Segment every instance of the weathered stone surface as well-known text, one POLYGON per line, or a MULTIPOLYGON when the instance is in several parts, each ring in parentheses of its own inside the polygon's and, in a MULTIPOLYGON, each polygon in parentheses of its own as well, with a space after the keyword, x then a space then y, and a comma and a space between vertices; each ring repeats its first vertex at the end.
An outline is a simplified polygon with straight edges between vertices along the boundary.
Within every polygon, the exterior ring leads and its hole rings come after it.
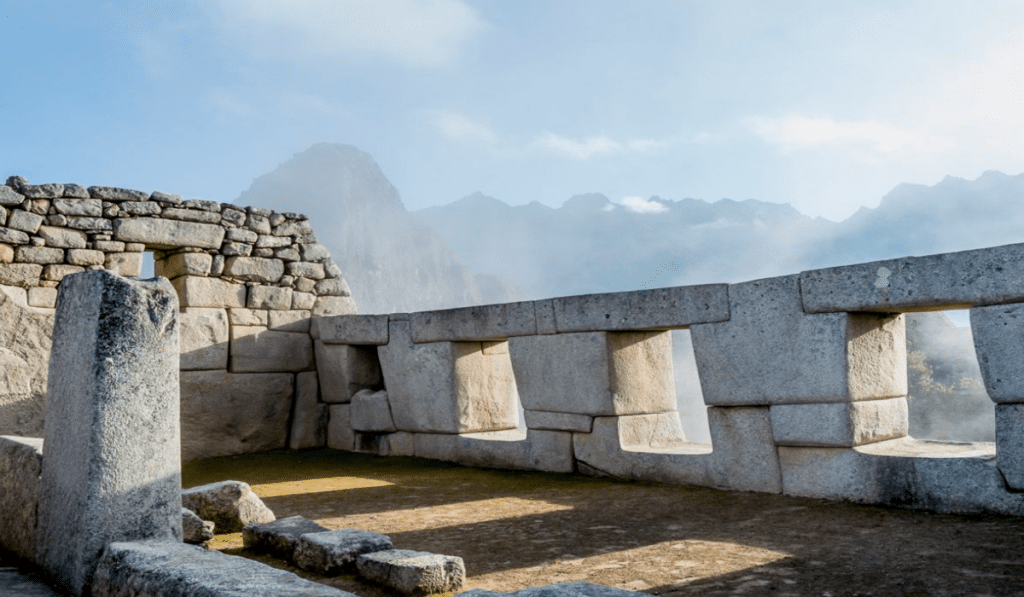
POLYGON ((105 268, 126 277, 138 277, 141 273, 143 260, 142 253, 114 253, 105 255, 104 266, 105 268))
POLYGON ((90 197, 110 201, 143 201, 148 200, 149 194, 136 190, 115 187, 97 186, 90 186, 88 189, 90 197))
POLYGON ((465 581, 465 568, 462 558, 409 550, 389 550, 360 555, 357 560, 357 565, 360 575, 370 580, 409 595, 444 592, 458 590, 465 581))
POLYGON ((143 218, 118 219, 113 222, 114 238, 119 241, 144 243, 147 247, 161 249, 188 247, 220 249, 225 233, 224 228, 218 225, 141 217, 143 218))
POLYGON ((514 428, 518 425, 515 382, 508 355, 485 355, 479 342, 447 342, 416 344, 411 341, 408 321, 391 321, 389 331, 390 343, 377 349, 396 427, 400 430, 413 432, 466 433, 514 428))
POLYGON ((40 497, 39 480, 42 468, 43 439, 39 438, 0 436, 0 512, 4 512, 0 519, 0 550, 9 551, 25 561, 35 561, 36 512, 40 497))
POLYGON ((182 516, 183 542, 188 544, 201 545, 205 546, 214 536, 215 523, 211 521, 204 521, 200 517, 190 510, 186 508, 182 508, 182 516))
POLYGON ((0 185, 0 205, 8 206, 21 204, 24 201, 25 197, 6 185, 0 185))
POLYGON ((148 216, 153 215, 159 215, 161 212, 161 206, 156 201, 128 201, 120 204, 121 210, 128 214, 148 216))
POLYGON ((975 307, 970 310, 971 328, 974 340, 975 350, 987 392, 993 401, 999 403, 1024 403, 1024 304, 1016 304, 975 307))
POLYGON ((774 440, 777 445, 851 447, 907 436, 909 428, 909 416, 906 398, 841 403, 783 405, 772 405, 770 411, 774 440))
POLYGON ((16 261, 24 263, 47 264, 64 263, 64 250, 58 248, 54 248, 30 246, 21 246, 16 249, 16 261))
POLYGON ((181 330, 180 334, 180 370, 199 370, 228 369, 228 351, 229 329, 227 311, 223 309, 189 307, 181 310, 180 319, 181 330))
POLYGON ((96 217, 69 217, 67 225, 71 228, 81 230, 111 232, 114 228, 113 222, 109 219, 96 217))
POLYGON ((258 239, 255 246, 259 248, 273 248, 286 247, 292 245, 292 239, 288 237, 283 237, 261 234, 258 239))
POLYGON ((193 512, 202 519, 212 521, 219 532, 226 533, 238 532, 248 525, 254 524, 269 523, 275 520, 274 514, 252 490, 246 482, 228 480, 199 486, 181 491, 181 505, 193 512))
POLYGON ((182 371, 181 376, 182 436, 182 457, 184 461, 200 458, 266 451, 286 447, 288 422, 292 406, 294 375, 287 373, 234 374, 221 371, 182 371))
POLYGON ((415 456, 415 434, 404 432, 388 433, 379 437, 378 454, 381 456, 415 456))
POLYGON ((321 263, 331 257, 329 250, 324 245, 317 243, 300 244, 303 260, 308 262, 321 263))
POLYGON ((279 331, 296 332, 309 333, 310 321, 311 313, 307 310, 272 310, 268 312, 268 325, 269 329, 279 331))
POLYGON ((552 299, 557 332, 572 332, 626 330, 662 330, 683 328, 693 324, 726 321, 730 318, 728 284, 708 284, 710 285, 676 287, 613 293, 571 296, 552 299))
POLYGON ((81 199, 77 198, 67 199, 61 199, 53 200, 53 206, 57 213, 68 216, 75 216, 98 217, 102 216, 102 201, 98 199, 81 199))
POLYGON ((329 345, 318 340, 314 341, 317 372, 319 376, 322 401, 329 403, 348 403, 356 392, 363 389, 379 389, 384 383, 376 347, 369 346, 329 345))
POLYGON ((165 208, 162 213, 163 217, 176 220, 191 222, 218 224, 221 220, 221 214, 205 211, 200 211, 191 209, 169 208, 165 208))
POLYGON ((249 244, 255 243, 259 236, 255 232, 242 228, 233 228, 226 231, 226 240, 249 244))
POLYGON ((127 245, 124 243, 119 241, 99 240, 93 241, 93 247, 97 250, 101 250, 105 252, 120 252, 124 251, 127 245))
POLYGON ((315 287, 316 294, 321 297, 350 297, 351 293, 349 285, 343 278, 336 277, 323 279, 317 281, 315 287))
POLYGON ((294 555, 300 537, 308 533, 318 533, 330 530, 301 516, 292 516, 271 522, 247 525, 242 531, 243 535, 243 543, 246 548, 261 552, 266 552, 288 561, 294 561, 294 555))
POLYGON ((264 286, 253 286, 249 292, 247 306, 253 309, 290 310, 292 301, 292 289, 284 287, 264 286))
POLYGON ((363 554, 393 549, 393 543, 387 535, 356 529, 340 529, 338 530, 300 534, 294 553, 294 562, 298 567, 323 575, 335 575, 342 572, 354 570, 357 557, 363 554))
POLYGON ((710 472, 714 486, 727 489, 780 493, 783 487, 778 454, 773 439, 769 409, 765 407, 710 407, 708 411, 709 428, 714 450, 710 472))
POLYGON ((528 588, 513 592, 505 593, 499 593, 481 589, 475 589, 461 593, 456 597, 641 597, 647 593, 635 592, 586 582, 578 581, 576 582, 566 582, 528 588))
MULTIPOLYGON (((86 266, 93 265, 104 265, 105 256, 102 251, 85 249, 69 249, 67 252, 67 263, 74 265, 86 266)), ((51 263, 59 263, 59 261, 54 261, 51 263)))
POLYGON ((256 326, 231 326, 230 371, 235 372, 303 371, 314 367, 312 341, 308 334, 272 331, 256 326))
MULTIPOLYGON (((403 436, 411 436, 414 442, 414 456, 449 461, 471 466, 545 471, 566 473, 574 471, 573 446, 573 433, 562 431, 515 429, 468 434, 396 433, 378 437, 399 439, 399 448, 403 436)), ((382 452, 392 446, 382 442, 382 452)))
POLYGON ((32 307, 51 309, 56 307, 57 292, 57 288, 38 287, 28 288, 28 305, 32 307))
POLYGON ((354 442, 355 436, 349 422, 350 404, 331 404, 329 407, 329 418, 327 436, 327 444, 329 448, 351 451, 354 449, 354 442))
POLYGON ((566 430, 590 433, 592 429, 593 417, 579 414, 550 412, 530 410, 525 410, 524 414, 526 426, 531 429, 566 430))
POLYGON ((296 290, 292 296, 292 309, 308 311, 312 314, 312 310, 315 305, 316 299, 316 295, 308 292, 303 292, 296 290))
POLYGON ((44 220, 43 216, 22 210, 12 210, 8 216, 7 223, 8 228, 32 234, 35 234, 42 224, 44 220))
POLYGON ((462 341, 471 341, 498 340, 514 336, 526 336, 536 334, 536 323, 533 302, 512 303, 476 306, 444 310, 417 312, 409 315, 413 342, 462 341))
POLYGON ((304 236, 313 232, 312 228, 308 220, 302 220, 298 221, 289 221, 279 225, 273 229, 273 234, 279 236, 304 236))
POLYGON ((375 391, 363 389, 357 392, 352 396, 350 415, 350 425, 355 431, 364 432, 393 432, 397 430, 394 424, 387 392, 383 390, 375 391))
POLYGON ((36 561, 61 589, 79 596, 88 586, 102 547, 113 540, 132 539, 181 540, 179 399, 178 395, 178 313, 176 296, 167 280, 132 281, 100 269, 67 277, 61 284, 55 321, 47 398, 46 453, 42 471, 36 561))
POLYGON ((804 309, 809 313, 863 311, 907 311, 966 308, 970 306, 1000 303, 1024 302, 1024 243, 997 247, 919 257, 909 257, 809 271, 800 273, 804 309))
POLYGON ((287 270, 288 274, 297 277, 302 277, 317 280, 323 279, 325 276, 323 265, 319 263, 312 263, 306 262, 294 261, 287 264, 287 270))
POLYGON ((727 322, 693 325, 690 332, 706 404, 719 406, 839 402, 906 396, 907 392, 905 326, 903 317, 898 315, 830 313, 809 315, 802 311, 798 276, 787 276, 731 285, 729 290, 731 319, 727 322))
POLYGON ((88 189, 77 184, 64 183, 63 188, 64 186, 63 198, 70 198, 89 199, 88 189))
POLYGON ((301 372, 296 375, 296 384, 295 401, 289 438, 289 448, 294 449, 317 448, 326 446, 327 425, 329 414, 328 405, 319 401, 317 372, 301 372))
POLYGON ((228 310, 230 325, 259 326, 267 326, 269 321, 268 311, 264 310, 257 310, 245 308, 234 308, 228 310))
POLYGON ((315 318, 311 332, 317 338, 326 344, 375 345, 383 345, 388 343, 389 339, 388 325, 389 321, 389 315, 342 315, 340 316, 323 316, 315 318))
POLYGON ((311 311, 313 315, 352 315, 357 313, 356 305, 353 299, 348 296, 318 296, 315 300, 311 311))
POLYGON ((52 264, 44 266, 42 273, 42 279, 45 280, 59 282, 65 277, 72 274, 81 272, 86 270, 83 266, 56 264, 52 264))
POLYGON ((995 408, 996 422, 996 444, 998 463, 998 467, 1010 488, 1019 491, 1024 491, 1024 404, 997 404, 995 408))
POLYGON ((234 256, 225 260, 225 275, 242 280, 263 283, 276 283, 284 273, 284 265, 280 260, 255 257, 246 257, 234 256))
POLYGON ((14 257, 14 249, 9 245, 4 244, 0 244, 0 264, 4 264, 13 262, 14 257))
POLYGON ((262 595, 272 595, 276 597, 354 597, 351 593, 303 579, 291 573, 268 566, 252 560, 190 545, 153 542, 113 543, 104 551, 96 573, 93 595, 97 597, 234 597, 262 595))
POLYGON ((52 247, 74 249, 86 249, 87 235, 83 232, 60 227, 46 226, 41 226, 37 232, 38 235, 43 238, 47 246, 52 247))
POLYGON ((31 264, 13 263, 11 264, 0 264, 0 285, 20 287, 25 288, 37 286, 44 266, 40 264, 31 264))
POLYGON ((653 413, 675 410, 675 393, 672 366, 670 332, 585 332, 551 335, 521 337, 509 339, 509 351, 523 407, 528 410, 596 415, 653 413))
POLYGON ((15 245, 26 244, 29 242, 29 235, 22 231, 4 227, 0 227, 0 242, 7 243, 15 245))
POLYGON ((180 276, 171 282, 178 294, 182 306, 224 308, 245 307, 247 294, 245 286, 214 278, 194 276, 180 276))
POLYGON ((186 275, 195 276, 208 276, 211 270, 213 257, 207 253, 199 253, 189 252, 170 255, 165 259, 154 262, 154 274, 171 279, 186 275))

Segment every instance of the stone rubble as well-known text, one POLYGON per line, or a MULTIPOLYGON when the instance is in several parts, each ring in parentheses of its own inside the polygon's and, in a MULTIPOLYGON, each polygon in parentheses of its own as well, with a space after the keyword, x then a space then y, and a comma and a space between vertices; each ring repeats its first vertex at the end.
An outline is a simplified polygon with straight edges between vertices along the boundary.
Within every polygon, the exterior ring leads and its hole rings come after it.
POLYGON ((459 590, 465 580, 465 568, 462 558, 409 550, 389 550, 360 555, 356 564, 361 576, 407 595, 418 595, 459 590))
POLYGON ((274 514, 252 490, 248 483, 228 480, 187 489, 181 492, 182 506, 192 511, 202 519, 212 521, 220 533, 231 533, 240 531, 248 525, 273 522, 276 518, 274 514))

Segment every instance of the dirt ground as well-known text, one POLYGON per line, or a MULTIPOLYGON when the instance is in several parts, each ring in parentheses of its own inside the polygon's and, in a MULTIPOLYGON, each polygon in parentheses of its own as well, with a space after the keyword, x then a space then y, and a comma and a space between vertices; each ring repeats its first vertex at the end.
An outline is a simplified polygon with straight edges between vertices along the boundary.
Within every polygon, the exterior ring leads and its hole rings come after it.
MULTIPOLYGON (((955 516, 751 493, 613 481, 580 476, 476 469, 412 458, 387 458, 324 450, 263 454, 196 461, 183 467, 184 487, 229 479, 247 481, 279 517, 302 515, 330 528, 356 528, 388 534, 397 548, 420 550, 463 557, 468 574, 463 590, 480 587, 501 592, 575 579, 665 596, 769 595, 774 596, 1024 596, 1024 519, 993 515, 955 516)), ((240 533, 217 536, 211 548, 256 559, 364 597, 391 595, 388 591, 350 576, 324 578, 306 573, 275 559, 242 550, 240 533)))

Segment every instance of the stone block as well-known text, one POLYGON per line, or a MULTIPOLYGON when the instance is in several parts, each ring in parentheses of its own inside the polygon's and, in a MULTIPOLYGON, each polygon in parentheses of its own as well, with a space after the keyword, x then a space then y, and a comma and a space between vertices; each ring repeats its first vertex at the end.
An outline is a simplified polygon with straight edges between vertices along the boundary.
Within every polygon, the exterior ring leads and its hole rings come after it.
POLYGON ((184 596, 223 597, 236 597, 242 595, 272 595, 276 597, 356 597, 350 593, 298 577, 294 574, 245 558, 226 554, 192 545, 150 542, 112 543, 104 551, 96 573, 96 580, 93 592, 94 597, 180 597, 184 596))
POLYGON ((43 268, 42 279, 52 281, 59 282, 66 276, 84 271, 86 269, 82 266, 58 264, 53 264, 51 265, 47 265, 43 268))
POLYGON ((318 296, 315 300, 311 311, 313 315, 321 316, 326 315, 354 315, 357 311, 355 302, 350 296, 318 296))
POLYGON ((292 242, 291 238, 276 236, 265 234, 261 234, 256 242, 255 246, 259 248, 277 248, 290 246, 292 242))
POLYGON ((206 276, 210 274, 213 257, 207 253, 200 253, 189 252, 175 254, 154 263, 154 275, 166 277, 170 279, 185 275, 196 276, 206 276))
POLYGON ((303 260, 308 262, 321 263, 331 258, 329 250, 324 245, 317 243, 300 244, 303 260))
POLYGON ((802 309, 798 276, 785 276, 731 285, 729 291, 731 319, 727 322, 693 325, 690 330, 705 403, 714 406, 842 402, 906 396, 907 392, 905 326, 903 316, 887 314, 849 314, 845 313, 805 314, 802 309))
POLYGON ((247 307, 254 309, 287 310, 291 310, 292 296, 292 289, 287 287, 265 286, 256 285, 250 288, 248 298, 247 307))
POLYGON ((32 234, 36 233, 42 224, 45 218, 43 216, 22 210, 13 210, 8 214, 7 224, 7 228, 32 234))
POLYGON ((329 529, 313 521, 300 516, 293 516, 270 522, 258 524, 249 524, 242 530, 244 547, 253 551, 269 553, 286 561, 293 562, 295 551, 301 536, 310 533, 328 532, 329 529))
POLYGON ((268 314, 269 329, 279 331, 297 332, 308 333, 310 328, 310 323, 311 313, 307 310, 270 310, 268 314))
POLYGON ((331 576, 355 570, 358 555, 394 549, 393 544, 388 536, 377 533, 355 529, 340 529, 338 530, 300 534, 294 553, 294 562, 297 567, 322 575, 331 576))
POLYGON ((1024 302, 1024 243, 996 247, 918 257, 909 257, 802 272, 800 276, 805 310, 810 313, 861 311, 911 311, 957 309, 986 304, 1024 302))
POLYGON ((102 201, 98 199, 66 198, 58 198, 53 201, 52 205, 58 213, 67 216, 75 216, 98 217, 102 217, 102 201))
POLYGON ((569 473, 574 471, 573 444, 573 433, 564 431, 516 429, 456 435, 425 433, 403 434, 402 432, 381 436, 389 441, 393 438, 400 448, 404 439, 403 435, 411 435, 414 443, 414 456, 449 461, 471 466, 569 473))
POLYGON ((527 428, 533 429, 563 430, 590 433, 593 425, 593 417, 579 414, 550 412, 530 410, 525 410, 524 415, 527 428))
MULTIPOLYGON (((121 252, 126 250, 127 244, 119 241, 94 240, 93 243, 93 249, 100 250, 106 252, 121 252)), ((84 237, 84 233, 82 233, 84 237)))
POLYGON ((34 307, 51 309, 56 307, 57 292, 56 288, 34 287, 28 289, 27 301, 29 306, 34 307))
POLYGON ((464 433, 512 428, 518 425, 516 390, 511 364, 507 355, 483 355, 481 343, 466 342, 412 343, 408 321, 391 321, 389 331, 390 343, 377 349, 396 427, 400 430, 413 432, 464 433))
POLYGON ((18 193, 10 187, 5 185, 0 185, 0 205, 9 206, 21 204, 25 198, 22 194, 18 193))
POLYGON ((183 543, 206 546, 210 540, 214 538, 215 523, 211 521, 204 521, 200 517, 190 510, 186 508, 182 508, 183 543))
POLYGON ((317 372, 319 376, 322 400, 328 403, 348 403, 356 392, 363 389, 379 389, 384 383, 376 348, 371 346, 329 345, 318 340, 314 341, 317 372))
POLYGON ((528 410, 595 415, 633 414, 675 411, 675 394, 672 364, 671 337, 670 332, 585 332, 512 338, 508 341, 510 355, 523 407, 528 410))
POLYGON ((780 446, 778 450, 783 480, 784 493, 797 496, 847 500, 865 503, 875 503, 899 505, 913 499, 914 474, 912 458, 882 458, 863 451, 868 448, 879 448, 885 445, 906 440, 890 440, 890 441, 857 448, 821 448, 780 446))
POLYGON ((273 229, 273 234, 279 236, 304 236, 313 233, 312 228, 308 220, 302 220, 296 221, 288 221, 277 226, 273 229))
POLYGON ((143 216, 159 215, 161 212, 161 205, 155 201, 128 201, 120 204, 120 209, 128 214, 143 216))
POLYGON ((315 263, 294 261, 287 264, 287 268, 288 274, 297 277, 302 277, 314 280, 319 280, 325 278, 324 266, 320 263, 315 263))
POLYGON ((343 278, 337 277, 318 280, 315 285, 315 293, 320 297, 350 297, 351 293, 349 285, 343 278))
POLYGON ((380 437, 378 455, 383 456, 415 456, 415 434, 404 432, 388 433, 380 437))
POLYGON ((128 219, 120 218, 113 222, 114 239, 119 241, 144 243, 150 249, 170 249, 182 247, 188 247, 208 249, 219 249, 223 241, 225 230, 220 225, 170 220, 158 218, 141 217, 128 219))
POLYGON ((79 230, 108 232, 113 230, 113 222, 109 219, 97 217, 69 217, 67 225, 71 228, 79 230))
POLYGON ((232 256, 226 259, 224 275, 243 280, 261 283, 276 283, 284 274, 284 264, 280 260, 255 257, 232 256))
POLYGON ((997 404, 995 408, 996 424, 996 446, 998 462, 998 467, 1010 488, 1017 491, 1024 491, 1024 404, 997 404))
POLYGON ((16 248, 15 260, 23 263, 44 264, 64 263, 64 249, 54 248, 30 246, 21 246, 16 248))
POLYGON ((152 539, 181 542, 180 447, 178 384, 178 305, 173 290, 167 280, 141 281, 125 279, 102 269, 70 276, 61 283, 54 329, 47 397, 45 437, 46 455, 42 466, 36 561, 60 589, 77 596, 86 592, 101 551, 110 541, 152 539))
POLYGON ((409 550, 389 550, 360 555, 357 560, 357 565, 360 575, 367 579, 385 586, 407 595, 414 595, 445 592, 458 590, 465 581, 465 568, 462 558, 409 550))
POLYGON ((114 187, 96 186, 89 186, 88 190, 90 197, 107 201, 117 202, 124 201, 145 201, 149 199, 149 194, 137 190, 114 187))
POLYGON ((523 302, 475 306, 444 310, 417 312, 410 315, 412 340, 416 342, 501 340, 512 336, 527 336, 536 334, 536 321, 533 302, 523 302))
POLYGON ((143 260, 143 253, 113 253, 105 255, 104 268, 127 277, 136 277, 141 275, 143 260))
POLYGON ((970 310, 970 319, 975 348, 983 380, 990 398, 997 403, 1024 403, 1024 304, 1015 304, 975 307, 970 310))
POLYGON ((231 326, 230 358, 230 370, 236 373, 286 371, 303 371, 311 369, 314 365, 312 341, 308 334, 273 331, 257 326, 231 326))
POLYGON ((713 458, 710 472, 714 486, 727 489, 773 493, 780 493, 783 489, 779 458, 773 439, 769 408, 765 407, 710 407, 708 411, 709 428, 713 449, 713 458))
POLYGON ((48 366, 52 344, 53 310, 34 308, 27 303, 28 293, 22 288, 0 286, 0 434, 39 437, 43 435, 48 374, 48 366))
POLYGON ((292 408, 294 376, 288 373, 269 373, 235 374, 222 371, 182 371, 181 377, 182 439, 182 459, 186 461, 201 458, 274 450, 286 447, 289 418, 292 408))
POLYGON ((67 252, 67 263, 81 266, 100 265, 104 264, 105 255, 102 251, 85 249, 69 249, 67 252))
POLYGON ((397 431, 393 419, 387 392, 383 390, 375 391, 363 389, 357 392, 352 397, 350 411, 350 425, 353 430, 360 432, 380 432, 389 433, 397 431))
POLYGON ((0 512, 4 512, 0 519, 0 550, 12 553, 26 562, 33 562, 35 558, 35 541, 37 509, 40 498, 39 480, 42 468, 43 439, 39 438, 0 436, 0 512))
POLYGON ((501 593, 480 589, 475 589, 461 593, 456 597, 644 597, 646 593, 625 590, 582 581, 573 581, 533 587, 507 593, 501 593))
POLYGON ((60 227, 46 226, 41 226, 37 232, 38 235, 43 238, 47 246, 51 247, 71 249, 85 249, 87 245, 87 236, 85 232, 60 227))
POLYGON ((5 264, 13 262, 14 258, 14 249, 9 245, 4 244, 0 244, 0 264, 5 264))
POLYGON ((557 332, 625 331, 681 329, 694 324, 726 321, 730 317, 728 284, 710 284, 706 285, 663 288, 625 292, 569 296, 552 299, 557 332))
POLYGON ((350 404, 331 404, 329 407, 329 416, 327 436, 327 444, 329 448, 351 451, 354 449, 355 434, 350 425, 350 404))
POLYGON ((1007 484, 997 465, 996 459, 991 453, 991 444, 977 441, 976 446, 986 453, 963 457, 936 457, 912 458, 914 469, 914 507, 926 509, 941 513, 962 514, 988 512, 1020 517, 1024 514, 1024 497, 1021 493, 1007 490, 1007 484))
POLYGON ((386 345, 389 340, 389 315, 340 315, 338 316, 321 316, 314 319, 311 333, 326 344, 373 345, 386 345))
POLYGON ((296 374, 296 387, 294 408, 289 439, 289 448, 294 449, 318 448, 326 446, 326 437, 329 412, 328 405, 319 401, 318 385, 316 372, 304 372, 296 374))
POLYGON ((774 440, 777 445, 802 446, 852 447, 906 436, 909 429, 909 415, 906 397, 871 401, 836 403, 781 405, 771 405, 770 414, 774 440))
POLYGON ((171 282, 178 294, 181 305, 191 307, 232 308, 245 307, 247 291, 245 285, 228 282, 220 279, 195 276, 180 276, 171 282))
POLYGON ((311 312, 316 300, 315 294, 297 291, 293 291, 292 300, 292 310, 302 310, 311 312))
POLYGON ((162 217, 177 220, 204 223, 219 224, 222 216, 218 213, 190 209, 172 208, 165 208, 162 213, 162 217))
POLYGON ((228 355, 229 327, 226 309, 188 307, 180 310, 180 370, 225 370, 228 365, 228 355))
POLYGON ((227 480, 181 490, 181 505, 190 510, 202 519, 212 521, 220 533, 232 533, 240 531, 248 525, 274 522, 276 518, 274 514, 252 490, 248 484, 240 481, 227 480))
POLYGON ((227 230, 226 235, 226 240, 250 244, 255 243, 259 236, 255 232, 242 228, 232 228, 227 230))
POLYGON ((7 243, 15 245, 26 244, 29 242, 29 235, 20 231, 8 228, 0 227, 0 242, 7 243))
POLYGON ((257 310, 245 308, 228 309, 230 325, 257 326, 268 326, 269 322, 268 311, 264 310, 257 310))

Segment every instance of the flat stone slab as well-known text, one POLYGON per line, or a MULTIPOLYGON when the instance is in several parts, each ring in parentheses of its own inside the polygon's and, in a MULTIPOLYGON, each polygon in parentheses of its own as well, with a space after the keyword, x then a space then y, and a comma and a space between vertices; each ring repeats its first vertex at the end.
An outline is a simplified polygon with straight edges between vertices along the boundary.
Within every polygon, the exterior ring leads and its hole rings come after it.
POLYGON ((361 576, 408 595, 444 592, 458 590, 465 580, 465 568, 462 558, 410 550, 390 550, 361 555, 357 560, 357 566, 361 576))
POLYGON ((727 321, 730 316, 728 284, 708 284, 623 292, 560 297, 552 299, 557 332, 668 330, 686 328, 693 324, 727 321))
POLYGON ((308 533, 319 533, 331 530, 301 516, 293 516, 262 524, 252 524, 247 526, 242 530, 244 546, 255 551, 268 552, 282 559, 293 561, 296 548, 300 537, 308 533))
POLYGON ((363 554, 394 549, 390 537, 382 534, 356 529, 341 529, 332 531, 307 533, 300 536, 294 551, 294 562, 298 567, 324 575, 335 575, 355 568, 357 557, 363 554))
POLYGON ((809 313, 868 311, 918 311, 965 308, 972 306, 1024 301, 1024 243, 982 249, 917 257, 910 257, 801 272, 800 276, 804 310, 809 313))
POLYGON ((311 334, 326 344, 383 345, 387 344, 389 340, 389 315, 326 315, 313 318, 311 334))
POLYGON ((165 543, 151 542, 129 543, 111 543, 103 553, 96 571, 92 590, 95 597, 249 597, 261 595, 280 597, 356 597, 350 593, 301 578, 296 575, 252 560, 181 543, 165 543))
POLYGON ((442 310, 419 312, 410 314, 411 333, 413 342, 462 341, 476 341, 499 340, 516 336, 536 335, 537 331, 534 302, 524 302, 484 305, 442 310))
POLYGON ((185 247, 220 249, 226 230, 219 225, 155 218, 142 218, 119 218, 113 221, 113 229, 114 239, 119 241, 142 243, 151 248, 161 249, 185 247))
POLYGON ((202 519, 214 522, 217 530, 223 533, 231 533, 241 531, 245 526, 257 523, 268 523, 275 520, 274 514, 251 489, 247 483, 229 480, 200 486, 181 491, 182 506, 192 511, 202 519))
POLYGON ((635 597, 645 595, 648 593, 635 592, 587 582, 577 581, 579 582, 567 582, 529 588, 507 593, 501 593, 480 589, 475 589, 458 594, 456 597, 586 597, 635 597))

